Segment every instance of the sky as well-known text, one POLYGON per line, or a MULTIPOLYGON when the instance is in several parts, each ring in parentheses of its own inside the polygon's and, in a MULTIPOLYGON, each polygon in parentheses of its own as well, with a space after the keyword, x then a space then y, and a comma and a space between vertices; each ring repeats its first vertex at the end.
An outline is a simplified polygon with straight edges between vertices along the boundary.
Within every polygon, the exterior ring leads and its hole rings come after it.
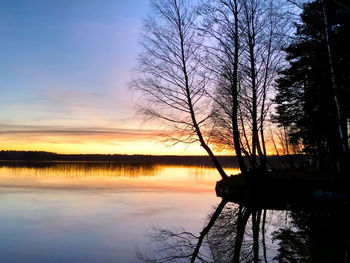
POLYGON ((142 21, 151 10, 148 0, 12 0, 0 0, 0 150, 37 150, 64 153, 172 154, 189 155, 206 153, 197 145, 179 145, 170 147, 161 142, 161 136, 155 126, 143 122, 136 114, 134 98, 128 87, 128 83, 140 49, 139 43, 142 21))

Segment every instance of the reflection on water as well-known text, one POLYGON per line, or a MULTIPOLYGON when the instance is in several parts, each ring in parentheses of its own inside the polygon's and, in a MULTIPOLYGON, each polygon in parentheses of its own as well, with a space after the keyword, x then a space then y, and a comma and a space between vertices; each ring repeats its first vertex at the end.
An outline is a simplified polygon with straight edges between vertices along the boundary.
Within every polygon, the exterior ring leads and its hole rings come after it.
MULTIPOLYGON (((101 163, 77 163, 43 163, 32 165, 20 163, 0 163, 0 262, 136 262, 135 248, 147 248, 147 240, 145 236, 150 230, 150 226, 173 227, 182 226, 193 232, 198 232, 208 211, 220 201, 215 195, 215 183, 220 177, 214 168, 191 166, 146 165, 101 163)), ((237 173, 236 169, 228 169, 228 173, 237 173)))
POLYGON ((0 170, 2 175, 24 176, 25 177, 31 176, 48 177, 82 178, 83 177, 129 177, 156 176, 161 168, 159 165, 149 164, 142 164, 116 163, 94 162, 4 162, 0 164, 0 170))
MULTIPOLYGON (((213 262, 217 263, 234 262, 349 262, 350 230, 349 231, 350 212, 349 203, 330 204, 322 202, 306 204, 302 207, 287 207, 283 210, 266 210, 263 206, 243 205, 225 202, 215 196, 214 185, 220 178, 215 169, 206 167, 192 166, 145 165, 105 163, 59 162, 55 163, 39 163, 29 165, 22 163, 0 163, 0 262, 119 262, 128 263, 140 261, 145 262, 213 262)), ((234 169, 227 169, 227 173, 234 174, 238 172, 234 169)))
POLYGON ((138 252, 138 258, 144 262, 213 262, 217 263, 232 262, 313 262, 350 262, 350 233, 349 229, 350 215, 350 208, 348 204, 334 204, 320 203, 306 204, 302 207, 295 207, 291 210, 281 211, 261 209, 255 208, 253 204, 244 206, 223 201, 208 218, 208 223, 199 235, 182 230, 178 231, 167 229, 156 228, 150 236, 156 253, 150 254, 138 252))
MULTIPOLYGON (((118 190, 125 189, 140 189, 178 191, 178 190, 189 191, 213 191, 215 182, 219 178, 215 169, 206 167, 196 166, 177 166, 150 164, 107 163, 99 162, 88 163, 84 162, 55 162, 27 163, 16 162, 12 163, 0 163, 0 186, 23 187, 55 188, 74 189, 82 188, 114 189, 118 190)), ((228 168, 227 172, 233 174, 238 173, 238 169, 228 168)))

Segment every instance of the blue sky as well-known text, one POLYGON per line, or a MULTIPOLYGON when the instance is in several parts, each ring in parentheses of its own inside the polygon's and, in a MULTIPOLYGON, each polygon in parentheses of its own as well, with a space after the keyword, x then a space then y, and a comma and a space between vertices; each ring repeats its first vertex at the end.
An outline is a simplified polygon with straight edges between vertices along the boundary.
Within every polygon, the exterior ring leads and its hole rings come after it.
MULTIPOLYGON (((137 40, 142 18, 147 13, 148 1, 125 1, 73 0, 75 1, 61 0, 4 1, 0 0, 0 7, 0 57, 1 119, 10 122, 29 122, 31 118, 46 117, 51 118, 51 114, 59 115, 65 118, 70 114, 68 107, 86 103, 90 98, 95 98, 103 95, 103 100, 99 102, 94 102, 100 111, 106 108, 108 116, 111 106, 115 103, 126 106, 128 99, 127 90, 125 86, 130 70, 135 64, 135 58, 138 52, 137 40), (32 112, 42 111, 40 115, 27 116, 32 112), (43 111, 48 107, 51 112, 43 111), (20 107, 12 107, 21 103, 20 107), (54 107, 63 108, 55 110, 54 107), (27 110, 24 115, 23 109, 27 110)), ((123 106, 117 109, 122 110, 123 106)))
MULTIPOLYGON (((148 11, 149 5, 147 0, 130 1, 94 0, 0 0, 0 131, 1 149, 19 149, 52 150, 62 152, 103 152, 118 151, 115 147, 129 136, 140 137, 139 126, 134 119, 134 111, 127 85, 132 67, 136 64, 136 58, 139 51, 137 42, 142 22, 148 11), (94 144, 83 142, 92 138, 79 135, 91 133, 96 137, 102 137, 107 131, 112 134, 106 143, 100 138, 94 144), (109 143, 111 147, 103 147, 99 148, 99 144, 109 143), (84 149, 84 145, 91 145, 84 149), (119 136, 114 136, 114 131, 119 136), (71 144, 67 146, 67 140, 71 144)), ((134 138, 136 142, 141 138, 134 138)))
POLYGON ((138 44, 143 20, 150 11, 149 0, 126 1, 120 0, 0 0, 0 150, 41 150, 65 153, 109 153, 180 154, 197 154, 203 152, 195 147, 188 151, 188 145, 180 145, 170 148, 159 142, 158 132, 149 125, 141 125, 141 121, 135 117, 134 102, 127 86, 140 49, 138 44))

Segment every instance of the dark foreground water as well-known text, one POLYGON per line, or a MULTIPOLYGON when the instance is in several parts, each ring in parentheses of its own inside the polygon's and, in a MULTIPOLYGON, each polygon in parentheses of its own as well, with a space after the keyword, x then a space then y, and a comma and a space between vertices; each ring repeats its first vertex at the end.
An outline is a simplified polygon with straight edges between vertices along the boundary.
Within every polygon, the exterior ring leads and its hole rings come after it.
MULTIPOLYGON (((307 204, 303 207, 288 207, 284 210, 269 210, 230 203, 216 210, 221 200, 215 196, 215 182, 220 179, 215 169, 195 166, 142 165, 128 164, 82 163, 45 163, 30 165, 21 163, 11 164, 2 163, 0 169, 0 262, 118 262, 122 263, 135 262, 189 262, 198 242, 199 234, 208 223, 213 222, 210 231, 203 239, 196 262, 349 262, 349 209, 347 204, 307 204)), ((236 169, 227 169, 230 174, 238 173, 236 169)))

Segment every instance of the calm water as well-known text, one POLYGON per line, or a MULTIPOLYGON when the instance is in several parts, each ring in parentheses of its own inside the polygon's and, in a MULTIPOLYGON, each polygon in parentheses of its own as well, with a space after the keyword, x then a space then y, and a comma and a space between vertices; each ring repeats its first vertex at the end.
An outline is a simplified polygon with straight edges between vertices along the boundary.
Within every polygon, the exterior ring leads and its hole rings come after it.
MULTIPOLYGON (((325 201, 294 206, 288 206, 281 210, 266 209, 250 204, 243 205, 228 203, 221 206, 221 199, 217 198, 214 190, 216 181, 220 179, 215 169, 195 166, 141 165, 130 164, 77 163, 43 163, 32 165, 18 163, 12 164, 0 164, 0 262, 157 262, 188 262, 200 239, 199 234, 207 224, 213 221, 210 230, 203 239, 196 262, 350 262, 350 208, 348 202, 332 203, 325 201)), ((228 174, 237 174, 237 169, 227 169, 228 174)))
MULTIPOLYGON (((0 262, 136 262, 135 251, 139 249, 144 251, 149 249, 149 240, 145 236, 152 231, 152 226, 171 228, 183 227, 197 234, 203 225, 211 208, 219 203, 214 190, 216 181, 220 179, 214 168, 155 165, 86 163, 42 163, 38 165, 17 164, 15 165, 0 165, 0 262)), ((235 169, 227 169, 230 174, 238 173, 235 169)))

